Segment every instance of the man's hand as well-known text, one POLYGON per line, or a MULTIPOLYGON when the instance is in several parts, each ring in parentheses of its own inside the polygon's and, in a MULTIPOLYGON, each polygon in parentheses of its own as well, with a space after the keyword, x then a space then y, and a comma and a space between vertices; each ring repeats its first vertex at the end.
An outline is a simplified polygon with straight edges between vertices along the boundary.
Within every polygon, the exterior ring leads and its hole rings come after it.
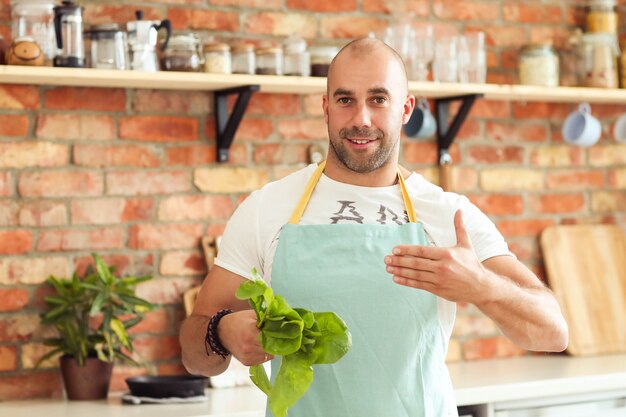
POLYGON ((264 352, 261 343, 260 329, 256 327, 256 313, 252 310, 245 310, 225 315, 220 321, 218 328, 218 335, 222 344, 229 352, 243 364, 247 366, 251 366, 263 363, 275 357, 264 352))
POLYGON ((484 288, 489 288, 484 284, 490 275, 475 255, 469 236, 464 226, 461 209, 456 211, 454 219, 457 241, 456 246, 447 248, 413 245, 398 245, 393 250, 393 254, 385 257, 388 272, 392 274, 395 282, 399 284, 425 290, 448 300, 456 302, 462 301, 479 304, 490 295, 485 293, 484 288))

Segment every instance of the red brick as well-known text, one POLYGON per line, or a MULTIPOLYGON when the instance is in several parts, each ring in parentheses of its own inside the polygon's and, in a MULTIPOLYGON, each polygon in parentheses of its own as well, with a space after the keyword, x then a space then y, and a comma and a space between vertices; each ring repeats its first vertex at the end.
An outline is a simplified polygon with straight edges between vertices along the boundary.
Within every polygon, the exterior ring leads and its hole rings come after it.
POLYGON ((453 165, 452 170, 452 183, 451 187, 449 191, 463 192, 467 192, 471 190, 475 190, 478 185, 478 174, 477 170, 470 168, 466 168, 458 166, 453 165))
MULTIPOLYGON (((235 135, 234 141, 260 141, 265 140, 274 132, 272 119, 244 117, 235 135)), ((215 132, 215 123, 214 118, 210 117, 206 119, 205 128, 205 134, 208 140, 215 140, 216 137, 215 132)))
POLYGON ((153 112, 173 114, 184 114, 188 115, 195 114, 205 114, 212 111, 212 97, 208 92, 184 91, 150 90, 139 89, 134 91, 132 99, 132 107, 135 112, 153 112))
POLYGON ((186 29, 202 29, 223 31, 236 32, 240 31, 239 24, 239 13, 212 10, 186 9, 175 9, 171 8, 168 12, 168 18, 172 21, 173 29, 177 30, 186 29))
POLYGON ((176 196, 163 199, 160 204, 158 212, 158 219, 162 221, 170 221, 212 219, 228 219, 234 210, 230 196, 222 195, 213 196, 209 195, 188 195, 186 196, 176 196))
POLYGON ((157 337, 138 337, 134 339, 133 346, 141 358, 146 361, 152 361, 172 359, 180 357, 180 346, 177 336, 159 336, 157 337))
MULTIPOLYGON (((58 277, 65 277, 70 275, 68 260, 63 257, 40 257, 34 258, 28 257, 6 258, 0 257, 0 283, 12 285, 17 284, 39 284, 45 281, 50 275, 54 275, 58 277)), ((38 321, 34 324, 37 325, 38 321)))
POLYGON ((161 276, 202 276, 206 274, 207 270, 207 265, 203 254, 198 251, 179 251, 177 252, 167 252, 163 254, 159 270, 161 276))
POLYGON ((457 140, 467 140, 480 139, 482 138, 481 129, 481 122, 471 118, 467 118, 463 124, 456 137, 457 140))
POLYGON ((120 138, 146 141, 165 142, 170 141, 174 142, 185 141, 193 141, 198 139, 198 120, 193 118, 169 116, 128 116, 120 119, 119 126, 120 138))
POLYGON ((465 153, 469 156, 468 162, 473 163, 524 163, 524 148, 515 146, 503 146, 505 147, 490 146, 484 145, 486 146, 472 146, 467 149, 465 153))
POLYGON ((540 102, 531 102, 521 103, 513 102, 513 117, 516 119, 543 119, 562 120, 566 118, 570 111, 567 104, 540 102))
POLYGON ((559 24, 564 22, 561 6, 545 4, 537 4, 517 2, 516 3, 504 2, 502 6, 503 8, 503 17, 505 21, 509 21, 515 23, 542 23, 559 24))
POLYGON ((554 220, 548 219, 529 219, 525 220, 508 220, 497 222, 497 229, 505 236, 537 236, 547 227, 554 225, 554 220))
POLYGON ((5 136, 22 137, 28 134, 29 125, 29 121, 27 116, 23 115, 0 115, 0 136, 5 136))
POLYGON ((600 167, 621 166, 626 165, 626 144, 616 144, 618 145, 600 146, 595 146, 589 149, 589 165, 600 167))
MULTIPOLYGON (((154 271, 154 265, 153 267, 154 258, 152 254, 130 256, 126 255, 110 254, 103 254, 102 258, 106 264, 115 268, 115 274, 122 277, 131 275, 136 276, 152 275, 154 271)), ((81 257, 75 258, 74 265, 76 273, 80 276, 85 276, 89 267, 96 268, 92 256, 81 257)), ((40 297, 38 293, 36 297, 40 297)))
POLYGON ((497 72, 489 70, 487 74, 487 83, 492 84, 517 84, 517 76, 516 72, 509 71, 507 72, 497 72))
POLYGON ((18 214, 20 206, 17 202, 13 201, 6 201, 0 200, 0 227, 12 227, 18 225, 18 214))
POLYGON ((592 108, 592 112, 594 116, 601 119, 606 118, 617 118, 626 112, 626 105, 621 105, 612 103, 610 104, 594 103, 592 108))
POLYGON ((468 195, 468 197, 480 210, 489 215, 515 215, 522 214, 524 210, 524 202, 521 195, 493 194, 479 194, 477 195, 468 195))
POLYGON ((14 376, 3 376, 0 380, 0 400, 11 400, 55 397, 60 398, 62 391, 62 382, 58 370, 51 371, 30 373, 14 376))
POLYGON ((162 307, 145 314, 144 319, 129 330, 129 334, 136 334, 143 333, 158 334, 169 333, 172 331, 173 323, 166 308, 162 307))
POLYGON ((14 85, 10 84, 0 84, 0 109, 28 110, 39 109, 40 96, 39 95, 39 88, 36 86, 14 85))
POLYGON ((486 137, 491 140, 506 142, 512 142, 517 143, 521 141, 524 142, 545 142, 548 138, 548 132, 546 126, 542 123, 526 123, 504 122, 487 122, 486 129, 486 137))
POLYGON ((23 230, 0 231, 0 254, 5 255, 26 253, 30 251, 32 247, 33 237, 31 231, 23 230))
POLYGON ((37 251, 62 251, 83 250, 87 248, 91 250, 118 249, 124 247, 125 239, 124 229, 109 227, 108 228, 85 230, 66 230, 44 231, 40 233, 39 239, 37 246, 37 251))
POLYGON ((9 172, 4 172, 0 171, 0 197, 6 197, 10 196, 14 194, 13 189, 13 175, 9 172))
POLYGON ((521 356, 525 355, 528 352, 520 348, 504 336, 485 339, 474 339, 467 341, 462 344, 464 360, 472 360, 521 356))
POLYGON ((151 220, 154 203, 152 199, 130 199, 112 198, 110 199, 101 199, 75 200, 71 202, 71 208, 72 224, 114 224, 132 221, 144 221, 151 220))
POLYGON ((402 146, 401 154, 403 159, 407 163, 432 164, 436 164, 438 160, 437 145, 434 141, 421 141, 417 142, 413 141, 406 141, 402 146))
POLYGON ((511 113, 510 103, 506 101, 497 101, 481 100, 477 100, 473 105, 470 113, 472 117, 483 118, 509 118, 511 113))
MULTIPOLYGON (((246 115, 268 115, 279 116, 296 114, 301 112, 300 99, 300 95, 290 94, 277 94, 257 93, 252 96, 246 111, 246 115)), ((321 100, 320 102, 320 109, 321 107, 321 100)))
POLYGON ((326 140, 328 137, 327 126, 323 118, 318 118, 310 119, 297 119, 281 120, 279 123, 278 130, 281 136, 285 139, 299 139, 326 140))
POLYGON ((199 224, 178 224, 166 225, 140 224, 129 227, 129 238, 128 247, 135 249, 165 249, 192 248, 197 246, 202 235, 203 226, 199 224))
POLYGON ((18 168, 41 167, 54 167, 67 165, 69 161, 69 147, 65 145, 61 145, 47 142, 33 141, 26 141, 22 142, 8 142, 4 143, 0 142, 0 168, 18 168))
POLYGON ((290 164, 307 163, 309 159, 308 152, 308 145, 304 144, 291 145, 275 144, 261 144, 254 147, 253 160, 255 164, 290 164))
POLYGON ((167 363, 159 364, 157 369, 159 375, 184 375, 188 373, 185 367, 179 362, 175 363, 167 363))
MULTIPOLYGON (((47 109, 70 110, 86 110, 116 112, 120 112, 125 111, 126 105, 126 97, 125 90, 121 89, 103 88, 89 88, 67 87, 62 87, 47 91, 44 94, 45 105, 47 109)), ((95 24, 95 22, 90 23, 95 24)))
POLYGON ((5 371, 13 371, 17 369, 17 355, 15 346, 0 346, 0 372, 5 371))
POLYGON ((140 167, 159 167, 161 162, 159 153, 152 146, 136 145, 113 145, 109 146, 93 145, 76 145, 74 148, 74 161, 76 165, 92 167, 117 167, 121 166, 140 167))
MULTIPOLYGON (((0 21, 10 21, 11 19, 11 5, 10 1, 6 0, 2 0, 1 2, 0 0, 0 21)), ((5 41, 9 41, 6 38, 5 41)))
POLYGON ((41 337, 42 329, 39 316, 35 314, 27 314, 23 313, 20 315, 11 315, 0 319, 0 341, 4 342, 27 341, 34 337, 41 337))
POLYGON ((305 38, 311 38, 317 36, 317 24, 315 16, 306 14, 290 13, 260 12, 262 13, 248 14, 245 20, 245 32, 251 34, 265 34, 279 36, 288 36, 296 32, 305 38))
POLYGON ((599 170, 598 171, 582 170, 578 169, 574 171, 554 171, 546 173, 546 184, 549 189, 578 189, 585 190, 589 188, 600 188, 605 185, 604 172, 599 170))
POLYGON ((194 145, 175 147, 166 149, 166 155, 167 165, 170 166, 181 165, 193 167, 206 164, 214 163, 216 160, 216 147, 212 145, 203 145, 194 145))
POLYGON ((235 6, 243 9, 258 8, 268 8, 272 9, 279 8, 283 5, 282 0, 208 0, 209 4, 215 5, 226 6, 235 6))
POLYGON ((65 204, 52 201, 43 200, 23 203, 19 212, 19 223, 23 226, 44 227, 66 225, 68 221, 67 211, 65 204))
POLYGON ((69 140, 111 140, 116 136, 115 127, 115 122, 113 117, 109 116, 85 114, 39 114, 37 118, 36 136, 39 138, 69 140))
POLYGON ((20 175, 18 187, 21 197, 55 197, 88 196, 101 195, 103 191, 103 179, 102 174, 93 172, 77 171, 48 171, 44 172, 25 172, 20 175))
MULTIPOLYGON (((508 49, 502 50, 501 55, 501 59, 502 61, 500 66, 507 69, 512 70, 517 70, 519 63, 519 51, 516 47, 512 49, 508 49)), ((491 67, 498 67, 498 65, 491 65, 491 67)))
POLYGON ((433 3, 433 10, 435 16, 442 19, 459 20, 486 20, 491 21, 500 18, 499 7, 494 6, 493 2, 488 2, 465 0, 435 0, 433 3))
POLYGON ((556 48, 565 48, 569 47, 569 39, 571 36, 571 32, 568 28, 562 27, 556 27, 532 26, 530 29, 530 43, 543 43, 550 40, 556 48))
POLYGON ((161 278, 150 280, 139 285, 137 289, 137 296, 144 298, 152 303, 161 304, 180 304, 185 291, 190 288, 199 285, 200 280, 188 277, 182 278, 161 278))
POLYGON ((320 26, 320 31, 321 37, 330 38, 358 38, 367 36, 370 31, 377 33, 387 27, 387 22, 381 19, 369 17, 347 16, 333 16, 322 18, 320 26))
POLYGON ((508 242, 509 250, 521 261, 526 261, 538 258, 540 255, 539 250, 537 246, 535 236, 530 238, 519 238, 515 240, 509 240, 508 242))
POLYGON ((29 299, 29 293, 26 289, 14 288, 6 289, 0 288, 0 312, 11 312, 18 311, 22 309, 28 305, 29 299))
POLYGON ((530 196, 530 205, 533 211, 540 213, 568 213, 581 211, 585 206, 585 199, 582 194, 576 193, 578 194, 549 194, 530 196))
MULTIPOLYGON (((127 5, 122 4, 118 5, 92 4, 88 3, 83 6, 85 8, 84 13, 83 20, 92 24, 126 22, 131 21, 136 19, 135 14, 135 7, 130 7, 127 5)), ((142 4, 141 9, 144 13, 144 20, 160 20, 165 18, 162 7, 148 7, 142 4)))
POLYGON ((418 17, 427 17, 430 12, 429 0, 409 0, 393 2, 390 2, 386 0, 363 0, 362 5, 363 11, 367 12, 391 14, 398 13, 413 13, 418 17))
POLYGON ((323 116, 323 112, 322 101, 323 94, 308 94, 303 97, 304 103, 304 107, 303 112, 309 115, 319 116, 323 116))
POLYGON ((112 195, 138 195, 167 194, 175 192, 184 192, 192 190, 191 173, 186 171, 114 171, 107 174, 107 194, 112 195))
POLYGON ((485 43, 490 46, 505 47, 514 47, 518 48, 528 43, 528 29, 524 26, 513 26, 509 24, 493 26, 486 25, 482 26, 467 26, 465 30, 466 32, 485 31, 485 43))
POLYGON ((341 12, 354 11, 356 8, 356 0, 346 0, 342 1, 330 0, 318 0, 313 2, 305 0, 286 0, 287 9, 301 10, 305 10, 313 12, 341 12))

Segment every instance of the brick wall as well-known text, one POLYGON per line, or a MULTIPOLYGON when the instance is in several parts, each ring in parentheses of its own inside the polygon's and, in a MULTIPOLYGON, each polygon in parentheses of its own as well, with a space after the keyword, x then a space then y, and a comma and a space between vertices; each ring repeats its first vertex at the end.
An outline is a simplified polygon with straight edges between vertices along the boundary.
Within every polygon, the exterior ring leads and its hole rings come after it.
MULTIPOLYGON (((61 386, 56 365, 34 371, 33 363, 46 351, 40 340, 50 331, 38 325, 44 291, 41 284, 51 273, 62 277, 86 268, 91 250, 99 252, 123 273, 151 274, 156 278, 140 287, 140 295, 163 305, 137 328, 136 350, 160 373, 181 372, 176 331, 182 318, 181 293, 200 282, 206 270, 198 242, 202 235, 220 235, 232 211, 247 193, 306 164, 308 146, 327 143, 321 108, 321 95, 254 95, 231 150, 231 163, 216 165, 213 111, 211 93, 193 92, 0 85, 0 399, 60 396, 61 386)), ((609 133, 615 119, 626 110, 626 105, 592 105, 593 112, 603 121, 604 131, 601 141, 589 150, 567 146, 560 137, 561 122, 575 104, 494 102, 478 101, 452 149, 454 189, 467 195, 496 222, 518 257, 543 278, 544 274, 537 237, 548 225, 568 223, 616 223, 626 227, 626 144, 616 144, 609 133)), ((171 18, 176 30, 195 30, 228 38, 279 39, 297 29, 312 42, 319 40, 341 43, 386 25, 391 19, 390 11, 402 4, 416 15, 416 20, 431 22, 439 32, 483 30, 488 34, 490 82, 514 82, 518 46, 549 35, 562 45, 569 28, 582 22, 581 12, 564 1, 520 2, 501 0, 414 0, 405 2, 376 0, 307 1, 299 0, 189 0, 184 2, 154 1, 144 8, 147 18, 171 18)), ((453 361, 528 354, 503 338, 492 323, 471 306, 461 305, 448 358, 453 361)), ((433 140, 412 141, 403 138, 402 163, 437 182, 436 145, 433 140)), ((107 2, 84 2, 87 22, 123 22, 133 18, 132 0, 123 6, 107 2)), ((124 389, 124 377, 146 371, 116 365, 113 389, 124 389)), ((9 37, 9 0, 0 0, 0 34, 9 37)))

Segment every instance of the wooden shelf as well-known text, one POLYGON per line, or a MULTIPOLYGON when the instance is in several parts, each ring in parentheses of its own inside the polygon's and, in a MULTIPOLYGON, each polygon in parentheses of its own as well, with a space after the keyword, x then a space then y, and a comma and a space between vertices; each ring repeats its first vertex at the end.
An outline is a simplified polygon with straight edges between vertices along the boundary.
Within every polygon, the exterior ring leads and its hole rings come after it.
MULTIPOLYGON (((0 83, 16 84, 95 87, 132 88, 189 90, 205 90, 210 91, 250 85, 259 85, 260 92, 292 94, 326 92, 326 79, 318 77, 305 77, 250 75, 226 75, 199 73, 165 72, 149 73, 129 71, 43 67, 9 66, 0 66, 0 83)), ((551 88, 515 85, 443 83, 410 81, 409 90, 414 94, 432 98, 441 98, 464 95, 478 94, 489 100, 501 100, 557 102, 626 103, 626 89, 604 89, 573 87, 555 87, 551 88)))

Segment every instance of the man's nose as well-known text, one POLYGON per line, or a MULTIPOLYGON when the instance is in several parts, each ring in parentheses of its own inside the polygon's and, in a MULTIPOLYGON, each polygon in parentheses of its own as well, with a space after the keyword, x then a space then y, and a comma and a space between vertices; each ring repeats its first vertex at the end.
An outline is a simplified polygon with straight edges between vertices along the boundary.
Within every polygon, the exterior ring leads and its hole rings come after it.
POLYGON ((353 117, 352 124, 356 127, 371 127, 371 116, 370 112, 368 108, 364 103, 355 107, 355 111, 353 117))

